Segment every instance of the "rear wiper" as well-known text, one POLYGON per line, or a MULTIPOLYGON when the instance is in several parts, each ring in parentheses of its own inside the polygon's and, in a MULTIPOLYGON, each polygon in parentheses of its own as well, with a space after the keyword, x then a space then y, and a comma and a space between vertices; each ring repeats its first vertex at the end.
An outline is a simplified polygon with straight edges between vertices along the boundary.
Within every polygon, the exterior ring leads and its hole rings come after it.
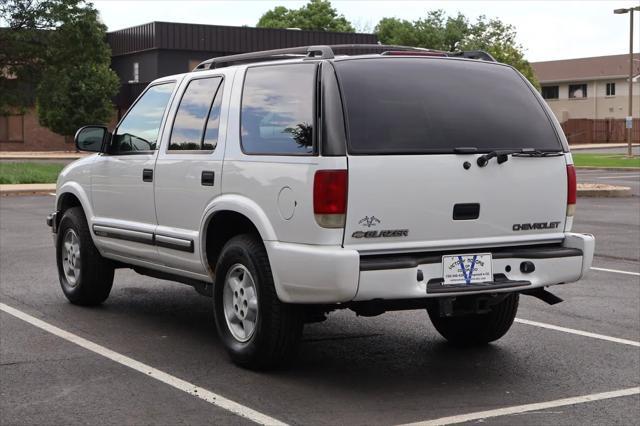
POLYGON ((497 157, 497 163, 501 164, 509 160, 509 155, 520 157, 543 157, 560 156, 564 154, 561 152, 545 152, 531 148, 521 148, 523 149, 501 150, 496 150, 478 157, 477 161, 478 167, 485 167, 491 158, 497 157))

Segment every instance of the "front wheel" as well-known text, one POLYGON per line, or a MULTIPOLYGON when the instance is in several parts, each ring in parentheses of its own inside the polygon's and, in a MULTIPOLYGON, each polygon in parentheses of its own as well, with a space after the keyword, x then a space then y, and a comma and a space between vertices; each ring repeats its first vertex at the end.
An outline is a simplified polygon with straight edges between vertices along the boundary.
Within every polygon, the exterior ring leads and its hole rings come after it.
POLYGON ((518 308, 519 296, 516 292, 508 295, 505 299, 489 308, 489 312, 452 316, 443 316, 440 311, 440 305, 436 303, 430 305, 427 309, 430 318, 437 331, 452 344, 463 346, 487 344, 504 336, 510 328, 515 318, 518 308))
POLYGON ((266 251, 262 242, 254 235, 247 234, 234 237, 225 244, 215 269, 214 302, 214 312, 218 333, 232 360, 238 365, 252 369, 265 369, 278 366, 289 360, 295 352, 302 333, 303 323, 299 308, 294 305, 282 303, 277 296, 266 251))
POLYGON ((100 304, 107 299, 112 287, 114 275, 114 268, 111 262, 101 256, 94 244, 91 235, 83 210, 79 207, 74 207, 65 211, 59 226, 56 247, 56 257, 60 284, 64 294, 71 303, 88 306, 100 304))

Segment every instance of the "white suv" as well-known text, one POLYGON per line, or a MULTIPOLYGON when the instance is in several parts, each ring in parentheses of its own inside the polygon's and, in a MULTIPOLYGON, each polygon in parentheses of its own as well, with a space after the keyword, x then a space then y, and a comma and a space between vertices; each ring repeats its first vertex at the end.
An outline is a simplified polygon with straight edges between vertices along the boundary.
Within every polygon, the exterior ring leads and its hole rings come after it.
POLYGON ((77 148, 98 153, 68 165, 58 178, 55 212, 47 219, 54 233, 60 282, 67 298, 74 304, 97 305, 109 297, 115 268, 127 267, 146 275, 193 285, 200 293, 212 295, 218 333, 235 363, 251 368, 266 368, 283 362, 293 353, 305 322, 322 320, 332 310, 347 308, 367 317, 391 310, 427 309, 435 328, 450 342, 463 345, 488 343, 505 335, 514 320, 520 294, 532 295, 552 304, 561 301, 544 287, 577 281, 590 269, 594 251, 594 237, 570 232, 576 198, 576 180, 571 154, 558 122, 535 89, 516 70, 480 52, 450 54, 417 49, 379 46, 347 46, 351 50, 374 49, 383 53, 336 56, 328 45, 220 57, 202 63, 193 72, 161 78, 148 85, 111 134, 102 126, 84 126, 76 135, 77 148))

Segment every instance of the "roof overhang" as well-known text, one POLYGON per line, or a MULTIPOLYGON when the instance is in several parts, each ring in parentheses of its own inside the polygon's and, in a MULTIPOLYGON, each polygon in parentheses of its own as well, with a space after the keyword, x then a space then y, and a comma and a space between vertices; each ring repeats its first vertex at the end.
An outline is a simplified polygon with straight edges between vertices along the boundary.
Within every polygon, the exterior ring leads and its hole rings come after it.
MULTIPOLYGON (((629 74, 623 75, 616 75, 602 76, 586 77, 566 79, 543 80, 539 80, 540 85, 541 84, 565 83, 574 82, 590 81, 603 80, 610 80, 623 79, 628 80, 629 74)), ((640 77, 640 74, 633 76, 633 81, 637 81, 638 77, 640 77)))

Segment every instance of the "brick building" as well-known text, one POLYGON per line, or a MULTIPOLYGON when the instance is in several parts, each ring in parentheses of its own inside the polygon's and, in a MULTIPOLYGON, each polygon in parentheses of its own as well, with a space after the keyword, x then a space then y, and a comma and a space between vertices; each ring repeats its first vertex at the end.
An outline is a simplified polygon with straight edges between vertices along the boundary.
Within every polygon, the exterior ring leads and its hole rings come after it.
MULTIPOLYGON (((110 125, 114 125, 123 112, 128 108, 150 81, 163 76, 191 71, 201 61, 214 57, 254 51, 318 44, 377 44, 377 36, 370 34, 346 33, 206 25, 158 22, 154 22, 107 33, 107 39, 112 51, 111 67, 119 76, 121 83, 120 91, 114 100, 114 117, 110 125)), ((71 140, 56 134, 39 125, 35 109, 31 108, 23 115, 0 116, 0 151, 22 151, 71 150, 75 149, 71 140)))

